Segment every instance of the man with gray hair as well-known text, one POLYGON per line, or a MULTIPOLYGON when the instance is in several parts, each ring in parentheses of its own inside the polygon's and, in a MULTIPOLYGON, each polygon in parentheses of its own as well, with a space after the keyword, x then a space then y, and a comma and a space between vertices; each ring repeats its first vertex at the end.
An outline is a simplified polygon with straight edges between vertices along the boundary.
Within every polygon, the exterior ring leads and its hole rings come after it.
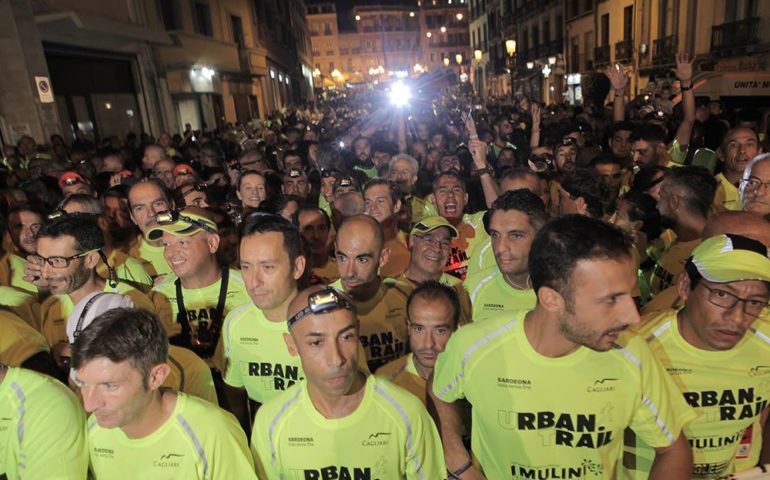
POLYGON ((430 202, 414 195, 415 185, 418 179, 419 165, 416 159, 410 155, 404 153, 400 153, 392 157, 389 164, 389 174, 388 179, 396 184, 400 190, 404 193, 406 202, 411 208, 413 221, 418 222, 427 217, 436 216, 437 212, 435 206, 430 202))
POLYGON ((767 218, 770 213, 770 153, 766 153, 755 157, 745 168, 742 179, 740 183, 740 198, 743 210, 755 214, 763 216, 767 218))

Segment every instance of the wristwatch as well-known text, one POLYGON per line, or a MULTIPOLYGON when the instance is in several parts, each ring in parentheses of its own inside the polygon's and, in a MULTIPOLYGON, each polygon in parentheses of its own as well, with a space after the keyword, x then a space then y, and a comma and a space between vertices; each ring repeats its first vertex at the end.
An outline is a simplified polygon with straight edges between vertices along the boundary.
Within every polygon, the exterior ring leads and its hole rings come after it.
POLYGON ((479 177, 485 174, 488 174, 494 176, 494 169, 490 166, 486 166, 486 167, 478 169, 473 170, 472 172, 472 176, 479 177))

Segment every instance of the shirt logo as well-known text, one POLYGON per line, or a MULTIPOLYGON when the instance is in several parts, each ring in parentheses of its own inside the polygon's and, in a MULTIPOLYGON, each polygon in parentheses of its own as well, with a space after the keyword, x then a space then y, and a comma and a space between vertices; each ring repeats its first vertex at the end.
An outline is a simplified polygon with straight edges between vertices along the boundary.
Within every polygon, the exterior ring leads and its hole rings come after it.
POLYGON ((532 384, 531 380, 527 379, 516 378, 502 377, 497 377, 497 386, 502 388, 525 389, 532 389, 532 384))
POLYGON ((94 449, 93 447, 93 452, 94 456, 101 458, 113 458, 114 456, 114 450, 107 448, 103 448, 95 447, 94 449))
POLYGON ((511 474, 513 479, 576 479, 601 478, 603 473, 603 466, 600 462, 595 462, 589 459, 584 459, 580 464, 567 466, 561 465, 542 465, 536 466, 520 464, 515 463, 511 465, 511 474))
POLYGON ((244 345, 258 345, 259 343, 259 338, 257 337, 239 337, 239 342, 244 345))
POLYGON ((594 384, 587 387, 587 391, 591 393, 598 393, 615 391, 615 387, 611 383, 621 380, 617 378, 602 378, 595 380, 594 384))
POLYGON ((384 446, 389 445, 391 432, 377 432, 369 435, 367 439, 362 441, 362 446, 372 447, 373 446, 384 446))
POLYGON ((181 454, 169 453, 160 455, 158 460, 153 461, 153 467, 162 468, 176 468, 180 466, 180 461, 178 460, 185 456, 181 454))
POLYGON ((764 365, 758 365, 751 368, 748 373, 749 376, 762 376, 770 374, 770 366, 764 365))
POLYGON ((310 447, 314 446, 314 438, 312 437, 296 436, 298 437, 288 437, 288 445, 295 447, 310 447))

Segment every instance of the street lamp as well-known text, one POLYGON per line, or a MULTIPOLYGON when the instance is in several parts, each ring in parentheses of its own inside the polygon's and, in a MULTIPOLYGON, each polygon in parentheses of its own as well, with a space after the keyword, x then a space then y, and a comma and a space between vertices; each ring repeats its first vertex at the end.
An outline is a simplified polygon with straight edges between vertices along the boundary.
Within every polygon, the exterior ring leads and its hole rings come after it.
POLYGON ((459 21, 461 21, 463 18, 463 14, 461 13, 457 13, 456 15, 456 19, 459 21))
POLYGON ((432 37, 432 33, 431 32, 427 32, 426 35, 427 38, 431 38, 432 37))
POLYGON ((516 70, 516 41, 512 39, 510 40, 506 40, 505 44, 509 59, 509 69, 511 92, 511 98, 513 98, 514 94, 515 68, 516 70))
POLYGON ((457 55, 456 53, 455 59, 458 65, 461 65, 463 61, 463 57, 462 54, 458 53, 457 55))
POLYGON ((446 28, 445 26, 441 26, 440 28, 440 32, 442 33, 446 33, 446 28))
POLYGON ((477 50, 474 51, 474 58, 477 62, 481 62, 482 58, 482 51, 477 49, 477 50))
POLYGON ((449 66, 450 62, 449 58, 448 57, 444 57, 443 60, 444 66, 447 67, 449 66))

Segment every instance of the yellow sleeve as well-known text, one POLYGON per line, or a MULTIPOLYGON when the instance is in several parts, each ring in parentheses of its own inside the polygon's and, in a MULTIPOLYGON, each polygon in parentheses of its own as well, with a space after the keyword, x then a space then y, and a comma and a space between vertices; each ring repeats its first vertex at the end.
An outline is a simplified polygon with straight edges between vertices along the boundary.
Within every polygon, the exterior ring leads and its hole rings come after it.
POLYGON ((49 348, 44 337, 25 322, 19 317, 10 312, 0 310, 0 350, 0 363, 10 366, 19 367, 27 360, 34 355, 40 352, 48 352, 49 348))
POLYGON ((696 413, 685 401, 678 388, 661 364, 652 354, 648 346, 640 338, 636 337, 630 340, 635 343, 632 355, 638 356, 639 368, 641 377, 642 397, 639 407, 634 414, 629 427, 648 445, 653 448, 659 448, 671 445, 680 435, 684 426, 696 417, 696 413))
POLYGON ((86 478, 88 463, 88 454, 85 430, 85 419, 83 411, 75 396, 65 387, 54 380, 46 378, 43 385, 31 392, 25 399, 25 417, 23 427, 24 436, 20 447, 20 457, 25 459, 20 478, 27 479, 82 480, 86 478))
POLYGON ((406 469, 406 476, 408 480, 445 478, 446 470, 441 439, 434 423, 424 406, 414 396, 409 397, 412 412, 410 416, 412 439, 411 445, 407 442, 406 469))
POLYGON ((222 410, 223 415, 227 417, 222 423, 223 428, 227 431, 213 437, 217 439, 211 449, 205 450, 213 452, 212 456, 214 460, 210 479, 242 479, 247 480, 261 478, 257 477, 245 434, 233 415, 222 410))
POLYGON ((176 321, 174 317, 173 308, 169 299, 163 292, 157 290, 153 290, 150 295, 153 310, 158 316, 161 322, 166 330, 169 337, 172 337, 181 333, 181 326, 176 321))
MULTIPOLYGON (((271 464, 271 455, 270 438, 269 433, 271 429, 270 423, 275 413, 266 409, 262 408, 257 411, 253 426, 250 449, 252 454, 258 478, 262 480, 276 480, 280 479, 280 472, 277 467, 271 464)), ((278 426, 273 430, 278 430, 278 426)))

